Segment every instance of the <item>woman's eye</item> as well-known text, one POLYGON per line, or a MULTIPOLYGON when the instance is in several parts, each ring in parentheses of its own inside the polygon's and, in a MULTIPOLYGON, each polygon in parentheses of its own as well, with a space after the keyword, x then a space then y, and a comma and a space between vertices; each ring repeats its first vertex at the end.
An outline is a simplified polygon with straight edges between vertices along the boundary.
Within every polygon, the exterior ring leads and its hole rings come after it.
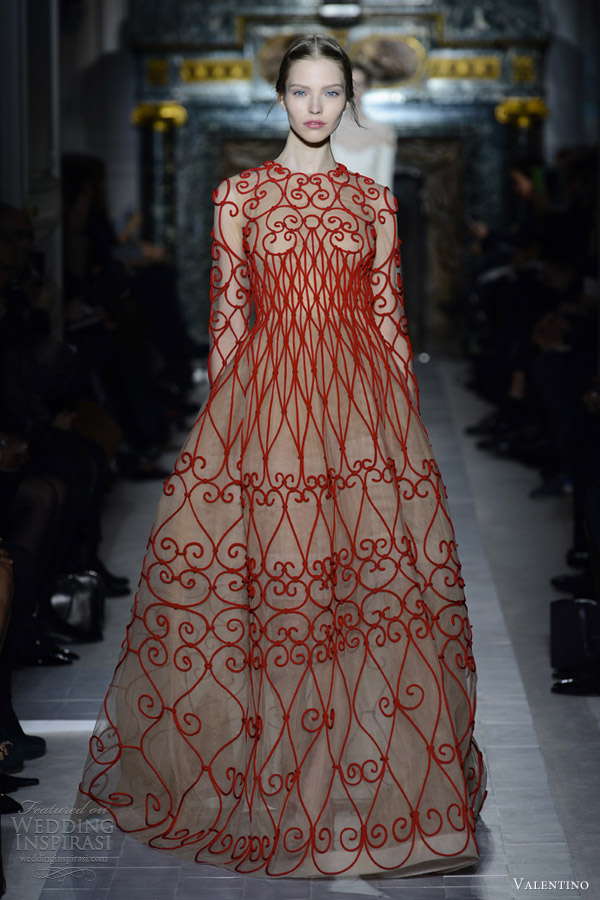
POLYGON ((327 92, 327 96, 339 96, 339 91, 332 90, 327 92))
POLYGON ((306 93, 304 91, 300 90, 296 90, 292 93, 296 96, 302 96, 306 93))

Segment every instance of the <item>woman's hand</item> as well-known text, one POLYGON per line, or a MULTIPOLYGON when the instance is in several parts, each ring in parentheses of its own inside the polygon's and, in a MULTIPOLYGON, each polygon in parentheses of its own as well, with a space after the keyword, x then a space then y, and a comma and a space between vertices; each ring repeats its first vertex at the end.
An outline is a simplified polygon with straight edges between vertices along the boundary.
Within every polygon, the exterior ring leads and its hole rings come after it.
POLYGON ((55 428, 66 431, 72 430, 73 423, 76 417, 76 412, 71 410, 62 410, 55 416, 52 424, 55 428))
POLYGON ((0 434, 0 471, 7 472, 17 471, 26 462, 29 451, 29 445, 27 440, 17 435, 7 434, 0 434))

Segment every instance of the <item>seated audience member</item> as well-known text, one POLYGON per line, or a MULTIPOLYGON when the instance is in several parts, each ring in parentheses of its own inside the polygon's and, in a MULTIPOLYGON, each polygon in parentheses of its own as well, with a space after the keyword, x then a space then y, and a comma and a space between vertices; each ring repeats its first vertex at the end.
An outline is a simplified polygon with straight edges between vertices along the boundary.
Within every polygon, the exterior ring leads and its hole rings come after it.
POLYGON ((63 160, 63 178, 65 217, 65 281, 69 318, 69 331, 74 341, 86 343, 86 349, 94 352, 100 380, 133 452, 144 457, 151 453, 152 435, 160 439, 173 416, 189 410, 185 397, 191 381, 190 359, 204 352, 189 337, 183 324, 176 293, 175 271, 162 248, 155 247, 139 238, 140 216, 132 216, 121 233, 117 235, 107 213, 104 164, 97 158, 70 153, 63 160), (108 339, 100 334, 97 327, 83 330, 81 316, 82 307, 88 315, 96 313, 110 332, 108 339), (116 392, 111 374, 116 368, 121 374, 116 392), (110 367, 104 363, 110 357, 110 367))
MULTIPOLYGON (((567 564, 580 572, 555 576, 550 580, 555 590, 600 603, 600 434, 597 384, 599 295, 598 266, 598 148, 574 148, 560 154, 555 172, 537 171, 518 191, 529 196, 529 212, 507 231, 521 236, 517 245, 506 240, 486 246, 489 231, 478 222, 475 226, 479 252, 473 269, 470 293, 472 315, 468 344, 472 359, 472 387, 496 405, 494 411, 466 431, 478 436, 480 448, 536 466, 540 471, 541 483, 531 490, 531 497, 539 499, 573 495, 573 543, 567 552, 567 564)), ((560 693, 600 693, 598 666, 589 671, 561 679, 552 689, 560 693)))
POLYGON ((45 262, 42 254, 37 251, 35 245, 33 224, 29 214, 8 204, 0 203, 0 232, 14 240, 17 248, 17 275, 21 289, 27 297, 28 303, 31 309, 40 310, 45 316, 50 333, 56 340, 63 337, 62 304, 57 287, 45 274, 45 262))

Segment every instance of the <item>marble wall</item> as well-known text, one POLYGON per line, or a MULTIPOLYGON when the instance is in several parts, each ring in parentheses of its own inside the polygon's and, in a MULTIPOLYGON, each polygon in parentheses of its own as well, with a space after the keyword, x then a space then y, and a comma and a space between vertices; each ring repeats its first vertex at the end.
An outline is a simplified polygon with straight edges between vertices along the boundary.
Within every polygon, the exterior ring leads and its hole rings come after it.
POLYGON ((34 222, 37 246, 45 255, 47 262, 47 274, 58 285, 61 279, 61 244, 60 223, 61 207, 59 161, 60 151, 57 115, 59 88, 58 80, 59 56, 57 38, 59 11, 58 0, 36 3, 29 0, 4 0, 0 9, 0 58, 2 65, 0 100, 0 201, 26 209, 34 222))
MULTIPOLYGON (((460 293, 460 263, 452 262, 451 235, 461 228, 465 211, 497 224, 505 213, 507 154, 516 150, 531 151, 539 137, 539 102, 542 93, 545 40, 537 0, 383 0, 353 4, 355 14, 334 15, 336 3, 321 4, 312 0, 219 0, 219 4, 197 0, 130 0, 126 34, 136 57, 137 98, 154 111, 143 127, 160 130, 175 147, 174 190, 161 193, 171 204, 153 209, 162 230, 174 234, 180 274, 180 291, 187 317, 199 335, 205 333, 208 310, 209 237, 211 222, 210 194, 221 178, 246 164, 276 155, 287 130, 281 109, 271 106, 273 99, 272 76, 286 40, 298 33, 327 30, 343 42, 352 58, 368 63, 376 79, 364 102, 368 114, 393 126, 399 138, 398 170, 416 168, 426 185, 424 207, 420 212, 429 228, 438 228, 436 240, 428 240, 427 253, 441 253, 440 259, 428 259, 428 270, 438 273, 438 282, 430 278, 422 301, 429 307, 421 314, 424 343, 428 329, 439 317, 440 292, 460 293), (452 204, 439 193, 444 187, 434 159, 443 157, 447 181, 456 181, 452 204), (173 103, 181 112, 179 125, 173 118, 173 103), (445 217, 435 213, 447 209, 445 217)), ((164 172, 156 172, 154 177, 164 181, 164 172)))

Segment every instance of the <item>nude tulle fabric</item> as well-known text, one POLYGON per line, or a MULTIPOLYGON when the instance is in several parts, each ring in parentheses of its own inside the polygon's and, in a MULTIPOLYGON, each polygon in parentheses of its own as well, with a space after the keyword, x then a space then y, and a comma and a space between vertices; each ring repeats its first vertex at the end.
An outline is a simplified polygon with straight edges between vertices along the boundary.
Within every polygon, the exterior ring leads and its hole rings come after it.
POLYGON ((120 828, 157 849, 253 875, 310 876, 395 871, 400 875, 458 868, 476 861, 475 820, 484 792, 484 768, 473 735, 476 677, 459 563, 442 481, 421 421, 401 301, 393 198, 389 191, 340 167, 308 177, 271 162, 222 183, 215 195, 211 392, 164 488, 120 659, 92 740, 80 790, 112 814, 120 828))

